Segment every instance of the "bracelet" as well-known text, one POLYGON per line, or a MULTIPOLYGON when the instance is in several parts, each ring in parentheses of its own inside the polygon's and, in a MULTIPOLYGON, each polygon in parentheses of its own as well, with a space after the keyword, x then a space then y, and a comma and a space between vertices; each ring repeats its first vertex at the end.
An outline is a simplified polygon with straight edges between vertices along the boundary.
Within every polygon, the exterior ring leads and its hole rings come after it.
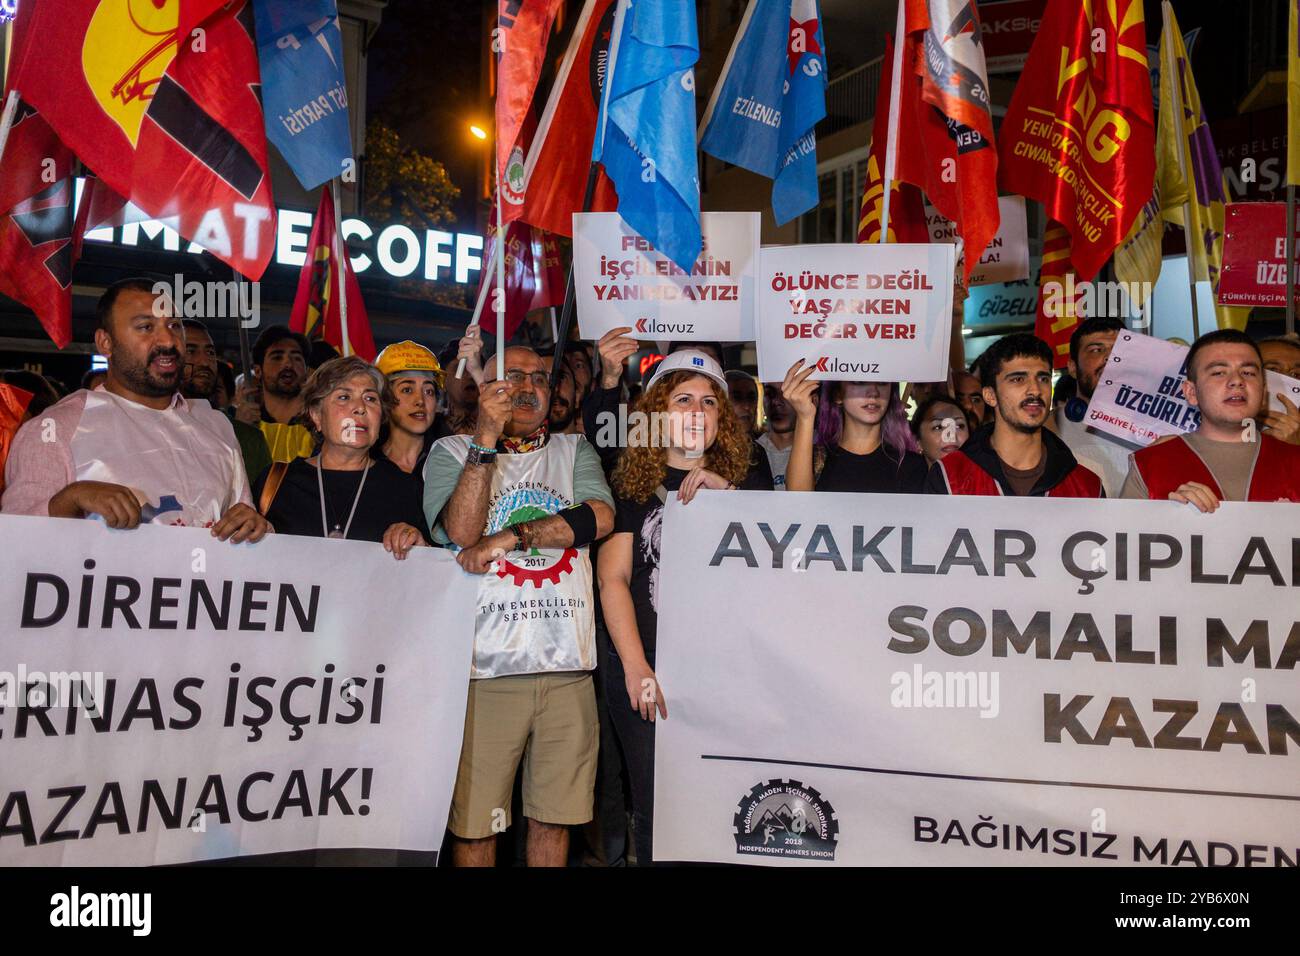
POLYGON ((511 526, 510 530, 512 531, 515 541, 515 550, 525 552, 529 550, 527 543, 527 536, 524 527, 524 523, 521 522, 511 526))
POLYGON ((471 440, 470 444, 470 448, 486 454, 497 454, 497 448, 493 447, 482 446, 471 440))

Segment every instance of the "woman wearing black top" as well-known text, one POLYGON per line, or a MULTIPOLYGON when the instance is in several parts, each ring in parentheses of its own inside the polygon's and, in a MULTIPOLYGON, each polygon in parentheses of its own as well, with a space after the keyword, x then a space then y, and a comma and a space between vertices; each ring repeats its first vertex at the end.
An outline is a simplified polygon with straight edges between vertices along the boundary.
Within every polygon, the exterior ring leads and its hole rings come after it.
MULTIPOLYGON (((794 443, 787 474, 787 490, 895 493, 921 493, 928 468, 909 428, 896 383, 882 382, 833 382, 822 383, 819 403, 799 392, 794 443)), ((787 372, 786 381, 790 388, 807 387, 808 370, 801 359, 787 372)))
POLYGON ((369 452, 379 435, 387 399, 384 379, 377 369, 356 356, 329 360, 312 373, 304 387, 304 414, 320 448, 317 456, 267 468, 254 484, 253 497, 279 533, 381 542, 399 561, 405 558, 411 547, 425 542, 419 496, 412 490, 415 479, 386 459, 373 460, 369 452), (279 483, 267 490, 268 481, 279 483))
POLYGON ((654 720, 669 715, 655 672, 660 543, 664 506, 670 494, 687 505, 701 489, 732 490, 744 481, 750 466, 751 448, 747 425, 739 421, 727 397, 726 381, 718 364, 697 350, 683 350, 666 358, 634 408, 652 421, 666 413, 668 434, 624 448, 612 477, 617 506, 614 532, 603 541, 596 561, 601 603, 611 646, 601 669, 611 715, 630 776, 637 864, 651 864, 654 766, 654 720))

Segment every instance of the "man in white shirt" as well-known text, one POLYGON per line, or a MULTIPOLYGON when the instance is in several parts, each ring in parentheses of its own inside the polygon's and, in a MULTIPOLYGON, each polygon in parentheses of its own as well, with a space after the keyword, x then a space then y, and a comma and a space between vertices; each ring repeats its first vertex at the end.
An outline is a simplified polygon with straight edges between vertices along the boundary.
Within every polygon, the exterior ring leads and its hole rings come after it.
POLYGON ((17 431, 6 466, 6 485, 0 508, 4 513, 76 518, 97 516, 112 528, 133 528, 144 522, 211 528, 214 537, 235 542, 260 540, 272 527, 252 506, 248 481, 230 422, 205 402, 190 402, 179 394, 185 333, 166 296, 158 296, 148 279, 125 279, 109 287, 99 301, 95 348, 109 359, 105 383, 92 391, 78 390, 17 431))
POLYGON ((1082 321, 1071 334, 1068 370, 1077 383, 1077 397, 1056 408, 1048 426, 1068 445, 1078 462, 1101 477, 1107 498, 1118 498, 1128 471, 1128 456, 1138 447, 1092 429, 1084 423, 1088 406, 1118 335, 1125 327, 1119 319, 1104 317, 1091 317, 1082 321))

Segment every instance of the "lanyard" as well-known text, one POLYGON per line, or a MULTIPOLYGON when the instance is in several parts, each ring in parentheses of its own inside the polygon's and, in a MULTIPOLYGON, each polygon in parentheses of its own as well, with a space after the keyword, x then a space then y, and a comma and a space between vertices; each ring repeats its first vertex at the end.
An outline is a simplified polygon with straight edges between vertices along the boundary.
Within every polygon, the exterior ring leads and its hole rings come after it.
POLYGON ((324 468, 318 463, 317 472, 321 511, 322 530, 326 537, 333 538, 346 538, 351 524, 372 462, 368 460, 365 466, 344 527, 341 533, 337 532, 330 532, 326 515, 325 498, 322 473, 324 468))

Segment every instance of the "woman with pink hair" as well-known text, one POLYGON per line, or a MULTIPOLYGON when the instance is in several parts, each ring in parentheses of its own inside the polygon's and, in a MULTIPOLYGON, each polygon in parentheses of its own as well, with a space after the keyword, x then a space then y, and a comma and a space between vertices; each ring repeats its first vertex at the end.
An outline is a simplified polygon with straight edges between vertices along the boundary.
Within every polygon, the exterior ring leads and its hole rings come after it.
POLYGON ((820 385, 820 401, 814 397, 819 385, 809 380, 812 368, 802 368, 802 359, 788 371, 782 391, 797 413, 795 436, 787 476, 787 490, 895 493, 921 493, 928 468, 907 422, 897 382, 825 382, 820 385))

